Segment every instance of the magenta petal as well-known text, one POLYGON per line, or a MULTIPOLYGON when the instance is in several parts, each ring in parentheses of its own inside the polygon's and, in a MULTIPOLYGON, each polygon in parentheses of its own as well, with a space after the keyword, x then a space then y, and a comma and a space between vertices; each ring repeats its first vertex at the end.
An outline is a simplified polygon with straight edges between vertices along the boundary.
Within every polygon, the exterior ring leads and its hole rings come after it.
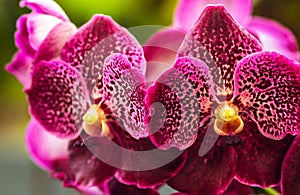
POLYGON ((173 152, 173 154, 165 151, 158 150, 147 137, 145 138, 137 140, 125 135, 126 136, 122 136, 122 146, 128 149, 141 152, 133 156, 125 156, 126 164, 136 168, 139 160, 143 164, 142 166, 138 165, 139 167, 144 168, 149 167, 148 163, 149 164, 153 164, 159 161, 161 165, 157 168, 152 169, 148 170, 142 169, 138 171, 119 170, 115 175, 118 180, 125 184, 130 185, 135 185, 140 188, 153 188, 158 187, 163 184, 169 179, 175 176, 182 168, 187 158, 187 152, 181 154, 180 151, 173 152), (179 155, 174 156, 175 153, 179 155), (146 152, 152 150, 152 152, 146 152), (154 150, 157 150, 155 153, 154 150))
POLYGON ((78 135, 78 131, 75 124, 75 119, 73 111, 73 107, 72 103, 73 97, 73 88, 75 81, 79 79, 79 75, 75 69, 62 61, 53 61, 49 62, 43 61, 35 65, 32 74, 32 84, 30 89, 26 90, 26 92, 28 95, 28 99, 30 104, 31 112, 44 128, 48 131, 54 134, 59 137, 66 138, 64 137, 73 138, 78 135))
POLYGON ((259 132, 255 123, 246 117, 242 117, 245 126, 242 132, 238 134, 243 141, 243 144, 235 146, 235 149, 238 155, 238 160, 236 168, 236 174, 235 178, 240 182, 247 185, 255 186, 259 186, 263 188, 268 187, 272 187, 276 185, 280 182, 281 176, 281 166, 285 155, 289 147, 293 140, 293 137, 289 135, 280 141, 267 138, 259 132))
POLYGON ((36 120, 32 119, 28 125, 26 135, 26 147, 29 155, 34 162, 40 167, 47 170, 52 170, 56 167, 53 166, 55 161, 67 158, 68 140, 66 140, 60 139, 52 135, 45 130, 36 120))
POLYGON ((173 67, 162 74, 154 84, 148 90, 148 95, 146 100, 146 104, 150 111, 150 117, 147 121, 151 139, 156 146, 163 149, 167 149, 174 146, 180 149, 185 149, 193 144, 197 137, 198 131, 198 127, 204 124, 205 121, 209 119, 211 111, 212 97, 213 93, 211 89, 212 83, 207 67, 203 62, 193 58, 184 57, 178 59, 173 67))
POLYGON ((197 20, 206 5, 211 4, 222 4, 235 19, 240 24, 244 26, 246 26, 248 23, 250 19, 252 10, 252 0, 180 0, 177 8, 174 21, 174 25, 177 27, 185 29, 187 32, 192 27, 197 20))
POLYGON ((287 133, 295 135, 300 133, 300 96, 300 64, 294 61, 289 59, 282 55, 274 52, 260 52, 249 56, 240 61, 235 72, 235 96, 241 107, 239 107, 249 114, 253 121, 257 123, 259 131, 265 136, 269 138, 278 140, 283 138, 287 133))
POLYGON ((106 189, 107 194, 112 195, 149 195, 159 195, 159 193, 153 189, 140 189, 134 186, 130 185, 126 185, 119 182, 115 179, 113 179, 107 184, 106 189))
MULTIPOLYGON (((80 70, 83 76, 86 80, 89 91, 93 90, 98 91, 103 86, 100 86, 102 81, 98 81, 99 77, 101 77, 104 59, 114 53, 119 53, 125 55, 133 66, 142 72, 145 72, 145 61, 142 48, 134 37, 124 28, 120 26, 108 16, 100 15, 94 15, 91 20, 80 28, 69 40, 64 47, 62 54, 62 59, 70 64, 80 70), (93 88, 99 88, 96 90, 93 88)), ((93 94, 95 100, 99 94, 93 94)))
POLYGON ((42 14, 33 13, 28 16, 27 25, 29 33, 29 42, 33 49, 37 50, 48 34, 56 25, 62 22, 63 21, 53 16, 42 14))
POLYGON ((254 193, 254 192, 250 186, 247 186, 242 184, 235 180, 233 180, 231 184, 229 186, 224 193, 221 194, 224 195, 253 195, 254 193))
POLYGON ((103 72, 103 76, 104 96, 105 102, 108 106, 112 112, 112 115, 121 127, 127 131, 131 136, 137 139, 148 136, 148 134, 145 128, 144 122, 147 112, 144 100, 146 93, 144 88, 145 86, 145 78, 137 69, 131 68, 131 64, 125 56, 120 54, 113 54, 106 59, 104 63, 103 72))
POLYGON ((60 59, 61 52, 63 47, 71 35, 75 32, 76 28, 72 23, 68 22, 62 22, 64 23, 57 24, 49 33, 43 41, 39 47, 37 51, 35 56, 34 63, 38 63, 42 60, 50 61, 51 60, 56 59, 60 59))
POLYGON ((264 50, 269 51, 275 51, 295 60, 298 60, 298 55, 297 53, 298 49, 297 42, 296 38, 290 30, 278 22, 270 19, 259 17, 253 17, 251 21, 247 27, 248 32, 249 31, 253 34, 259 39, 262 44, 264 50))
POLYGON ((28 18, 29 15, 22 15, 17 21, 17 30, 15 34, 15 41, 18 48, 25 53, 30 56, 33 57, 35 53, 35 50, 34 50, 29 42, 29 34, 27 26, 27 22, 28 18))
POLYGON ((25 87, 23 88, 27 88, 30 86, 31 82, 31 77, 30 73, 32 66, 32 58, 28 56, 28 55, 21 51, 19 51, 19 52, 15 54, 12 61, 6 66, 6 70, 15 76, 20 82, 25 87))
POLYGON ((20 2, 20 6, 23 7, 27 6, 37 13, 50 15, 53 16, 54 16, 64 21, 68 21, 69 20, 67 16, 60 6, 54 1, 52 0, 21 0, 20 2))
POLYGON ((297 136, 292 144, 289 149, 284 160, 282 167, 282 194, 285 195, 292 195, 299 194, 300 192, 300 136, 297 136))
POLYGON ((144 52, 145 57, 147 61, 146 78, 149 81, 156 80, 161 73, 165 70, 173 65, 176 58, 177 53, 178 49, 182 42, 186 34, 180 30, 173 28, 168 28, 160 31, 156 33, 149 39, 145 45, 143 45, 144 52))
POLYGON ((257 51, 261 51, 261 47, 257 40, 245 30, 235 22, 231 16, 223 6, 207 6, 204 10, 193 28, 188 34, 179 50, 179 56, 190 56, 204 61, 208 66, 214 82, 217 94, 221 102, 224 98, 230 100, 232 96, 234 86, 233 81, 233 75, 237 62, 246 56, 257 51))
POLYGON ((229 185, 234 177, 237 158, 236 154, 234 150, 231 146, 225 147, 219 147, 216 145, 204 156, 201 157, 198 155, 200 143, 198 140, 188 151, 188 159, 185 165, 181 171, 173 178, 166 183, 173 188, 181 192, 187 193, 191 195, 206 194, 212 195, 215 194, 219 194, 224 191, 229 185))

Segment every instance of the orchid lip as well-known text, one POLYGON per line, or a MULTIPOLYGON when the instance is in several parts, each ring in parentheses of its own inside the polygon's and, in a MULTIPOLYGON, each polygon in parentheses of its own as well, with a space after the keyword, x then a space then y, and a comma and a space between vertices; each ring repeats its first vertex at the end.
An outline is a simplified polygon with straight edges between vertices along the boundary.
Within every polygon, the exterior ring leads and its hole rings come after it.
POLYGON ((243 121, 239 115, 238 114, 238 107, 231 103, 232 102, 221 102, 215 110, 215 114, 214 112, 216 118, 214 124, 214 130, 217 134, 222 136, 235 135, 239 133, 243 130, 244 125, 243 121))
POLYGON ((82 118, 83 121, 82 126, 84 130, 88 135, 92 136, 105 137, 112 138, 112 133, 111 135, 110 129, 106 122, 107 122, 106 116, 105 113, 98 105, 94 104, 93 104, 84 115, 82 118))

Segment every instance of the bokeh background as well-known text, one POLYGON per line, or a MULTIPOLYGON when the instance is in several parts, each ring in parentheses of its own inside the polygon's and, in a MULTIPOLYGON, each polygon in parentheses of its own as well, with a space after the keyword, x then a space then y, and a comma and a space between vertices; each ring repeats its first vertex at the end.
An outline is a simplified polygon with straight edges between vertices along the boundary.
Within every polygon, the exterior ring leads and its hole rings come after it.
MULTIPOLYGON (((48 175, 33 165, 27 155, 24 145, 24 137, 26 125, 29 119, 28 108, 21 84, 12 76, 4 70, 5 65, 9 62, 16 51, 14 40, 15 24, 18 17, 30 10, 19 7, 19 0, 0 0, 0 195, 73 195, 77 193, 67 189, 63 189, 58 182, 49 179, 48 175)), ((73 22, 79 27, 90 19, 93 14, 98 13, 109 15, 120 24, 125 27, 133 27, 143 25, 161 25, 166 26, 171 24, 174 10, 178 0, 77 0, 57 0, 58 4, 63 8, 73 22)), ((300 0, 256 0, 255 5, 254 14, 276 19, 293 31, 299 42, 300 38, 300 15, 299 11, 300 5, 300 0)))

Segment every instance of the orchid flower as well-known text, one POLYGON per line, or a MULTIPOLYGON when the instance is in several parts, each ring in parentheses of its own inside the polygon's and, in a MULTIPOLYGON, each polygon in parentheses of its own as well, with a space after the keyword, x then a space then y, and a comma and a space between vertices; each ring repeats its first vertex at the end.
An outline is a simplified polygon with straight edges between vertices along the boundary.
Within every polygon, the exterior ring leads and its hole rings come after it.
POLYGON ((281 24, 277 21, 259 16, 250 16, 253 8, 253 0, 245 0, 241 1, 237 0, 179 0, 174 16, 172 26, 162 30, 151 37, 144 47, 145 51, 145 56, 150 65, 148 67, 146 74, 148 80, 156 79, 160 73, 174 63, 176 53, 187 32, 191 29, 203 10, 207 5, 220 4, 224 6, 235 20, 249 32, 257 38, 261 44, 264 51, 276 51, 290 58, 300 62, 300 54, 298 50, 297 39, 289 29, 281 24), (158 61, 162 63, 158 64, 151 63, 151 61, 158 61))
POLYGON ((299 122, 300 64, 276 52, 263 51, 259 42, 236 22, 223 6, 207 6, 192 29, 188 32, 179 50, 175 64, 169 69, 163 72, 149 89, 146 104, 152 111, 151 119, 156 122, 149 122, 150 138, 157 147, 164 149, 175 147, 188 150, 188 158, 183 169, 166 183, 176 190, 190 194, 220 194, 227 188, 233 179, 250 186, 259 186, 263 188, 278 185, 281 179, 281 167, 286 153, 295 135, 299 134, 299 122), (202 152, 201 147, 211 145, 212 149, 206 154, 202 152), (155 102, 162 103, 165 109, 160 106, 150 106, 155 102), (165 117, 165 122, 160 120, 161 116, 165 117))

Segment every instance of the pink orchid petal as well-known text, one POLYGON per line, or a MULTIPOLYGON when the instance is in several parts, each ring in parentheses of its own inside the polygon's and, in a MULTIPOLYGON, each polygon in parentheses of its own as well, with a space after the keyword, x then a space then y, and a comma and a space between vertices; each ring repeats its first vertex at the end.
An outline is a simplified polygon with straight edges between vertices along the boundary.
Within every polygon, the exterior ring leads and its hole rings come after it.
POLYGON ((6 70, 15 76, 24 87, 24 88, 28 88, 31 84, 31 73, 30 75, 32 64, 32 58, 28 56, 28 55, 21 51, 18 51, 14 56, 11 62, 6 66, 6 70))
POLYGON ((105 102, 109 108, 112 112, 112 116, 120 125, 124 129, 133 137, 137 139, 148 136, 148 133, 145 128, 144 120, 147 113, 145 105, 144 100, 146 93, 144 88, 145 84, 145 79, 142 73, 141 73, 136 69, 131 67, 131 64, 125 56, 121 54, 113 54, 107 58, 104 62, 103 71, 103 77, 102 77, 104 89, 104 96, 105 102))
POLYGON ((220 101, 229 100, 232 98, 234 85, 233 80, 233 75, 237 62, 249 54, 262 50, 259 42, 250 34, 238 24, 235 21, 227 10, 223 6, 219 5, 220 6, 207 6, 202 13, 192 30, 189 32, 179 50, 179 56, 190 56, 204 61, 208 67, 214 81, 216 94, 220 101))
POLYGON ((15 42, 18 48, 28 55, 33 57, 35 53, 35 51, 32 47, 29 41, 29 32, 27 27, 27 23, 29 15, 25 14, 26 15, 22 15, 17 21, 17 30, 15 34, 15 42))
POLYGON ((33 49, 37 50, 48 34, 56 25, 62 22, 62 20, 56 17, 44 14, 41 14, 33 13, 31 14, 30 14, 27 21, 27 25, 29 33, 29 41, 33 49))
POLYGON ((273 51, 279 52, 280 53, 292 59, 297 60, 298 60, 298 49, 296 37, 293 34, 289 29, 278 22, 270 19, 259 17, 255 16, 257 17, 253 17, 251 21, 247 27, 247 30, 254 34, 259 39, 262 44, 264 50, 273 51))
POLYGON ((244 125, 242 132, 237 135, 242 141, 242 144, 235 145, 235 149, 238 156, 238 161, 236 167, 236 173, 235 178, 240 182, 247 185, 254 186, 258 186, 264 188, 268 187, 272 187, 276 185, 280 182, 281 176, 281 166, 285 155, 289 147, 293 140, 293 136, 289 135, 283 139, 279 141, 270 139, 264 136, 259 132, 256 124, 249 117, 246 113, 242 113, 242 118, 244 125))
POLYGON ((65 12, 62 9, 55 1, 51 0, 21 0, 20 2, 20 6, 23 7, 27 6, 37 13, 51 15, 49 16, 54 16, 64 21, 69 21, 69 19, 65 12))
POLYGON ((292 144, 289 149, 285 157, 284 161, 282 165, 282 182, 281 186, 282 192, 283 195, 292 195, 299 194, 300 192, 300 176, 299 178, 300 172, 300 136, 297 136, 292 144))
POLYGON ((41 60, 45 60, 48 61, 56 59, 60 59, 61 52, 63 47, 71 35, 73 35, 76 30, 76 28, 72 23, 68 22, 64 22, 57 24, 48 34, 44 40, 43 40, 38 49, 35 56, 34 63, 38 64, 41 60))
POLYGON ((186 57, 177 58, 175 65, 171 68, 165 71, 148 90, 148 94, 146 98, 146 105, 150 111, 151 116, 146 120, 148 131, 151 133, 150 137, 153 143, 158 147, 162 149, 168 149, 171 147, 176 147, 182 150, 187 148, 193 144, 197 137, 198 131, 198 127, 203 125, 210 118, 213 94, 212 87, 212 79, 208 72, 208 68, 205 63, 194 58, 186 57))
POLYGON ((46 131, 35 119, 32 119, 28 125, 26 135, 26 147, 29 155, 35 163, 36 164, 40 167, 46 170, 50 170, 54 169, 53 163, 58 160, 67 158, 68 140, 62 139, 60 139, 46 131))
POLYGON ((147 61, 146 74, 147 81, 156 80, 161 73, 165 70, 173 65, 176 59, 177 51, 183 40, 186 34, 182 31, 174 28, 168 28, 162 30, 157 33, 147 41, 147 43, 143 46, 144 52, 145 57, 147 61))
POLYGON ((235 91, 234 95, 238 104, 240 104, 239 109, 245 112, 257 123, 259 131, 265 136, 271 139, 279 140, 285 137, 287 134, 296 135, 300 133, 300 96, 300 64, 278 53, 265 51, 266 52, 259 52, 248 56, 240 61, 237 66, 234 77, 235 85, 235 91))
POLYGON ((181 28, 187 31, 189 31, 198 19, 206 5, 211 4, 221 4, 225 6, 228 11, 233 17, 240 25, 245 26, 247 25, 250 19, 252 10, 252 0, 180 0, 175 14, 174 23, 175 27, 181 28))
POLYGON ((32 82, 31 87, 25 91, 28 95, 28 100, 30 104, 30 109, 32 114, 46 130, 61 138, 73 138, 77 136, 81 128, 78 128, 77 123, 82 121, 82 116, 86 110, 85 104, 80 97, 85 93, 82 87, 78 89, 77 82, 81 79, 79 74, 76 69, 70 66, 64 62, 59 60, 54 60, 49 62, 43 61, 35 65, 32 74, 32 82))

